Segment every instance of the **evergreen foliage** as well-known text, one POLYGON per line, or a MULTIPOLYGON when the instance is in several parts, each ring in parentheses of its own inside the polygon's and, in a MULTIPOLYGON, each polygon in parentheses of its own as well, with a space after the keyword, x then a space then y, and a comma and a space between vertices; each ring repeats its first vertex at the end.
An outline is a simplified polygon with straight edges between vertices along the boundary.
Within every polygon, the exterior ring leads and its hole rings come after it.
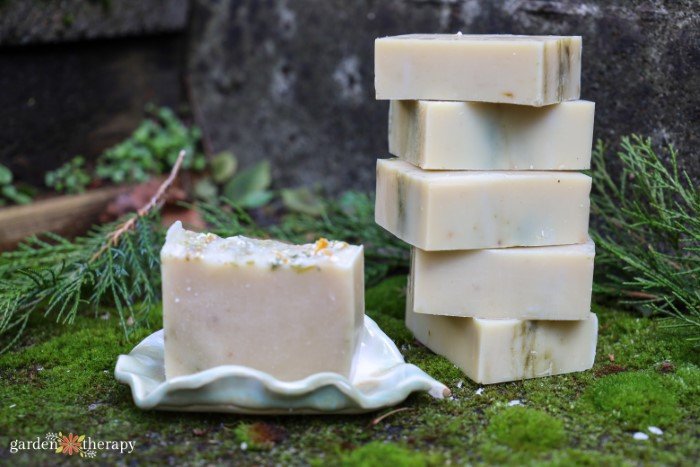
POLYGON ((164 237, 160 230, 153 227, 158 224, 155 215, 137 219, 134 228, 121 235, 118 242, 105 246, 110 233, 118 226, 119 222, 104 225, 95 229, 87 235, 71 241, 54 234, 28 238, 16 251, 1 253, 0 261, 0 352, 8 349, 20 336, 33 313, 42 313, 60 323, 72 323, 79 311, 83 309, 90 309, 97 313, 100 305, 111 305, 117 310, 124 330, 128 335, 131 328, 128 324, 140 322, 152 305, 158 302, 160 290, 159 251, 164 237))
POLYGON ((597 245, 595 292, 649 312, 676 316, 693 334, 693 339, 700 339, 700 192, 687 174, 679 168, 677 151, 671 146, 662 151, 655 150, 650 139, 634 136, 622 138, 621 147, 616 154, 621 170, 615 178, 608 169, 610 156, 602 142, 598 143, 593 155, 591 204, 593 218, 592 235, 597 245))

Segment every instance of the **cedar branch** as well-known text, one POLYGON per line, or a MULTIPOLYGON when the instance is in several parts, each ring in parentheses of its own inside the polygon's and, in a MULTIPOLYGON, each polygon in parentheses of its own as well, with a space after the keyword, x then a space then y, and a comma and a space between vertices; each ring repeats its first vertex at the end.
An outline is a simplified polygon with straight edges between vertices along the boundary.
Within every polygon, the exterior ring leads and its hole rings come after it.
POLYGON ((96 259, 109 248, 117 244, 120 237, 134 227, 138 219, 142 218, 164 202, 164 196, 167 191, 175 180, 185 157, 186 152, 184 149, 180 151, 177 159, 171 170, 169 175, 159 187, 157 191, 146 204, 139 209, 135 215, 118 226, 115 230, 108 234, 107 239, 104 243, 95 253, 91 258, 91 262, 96 259))

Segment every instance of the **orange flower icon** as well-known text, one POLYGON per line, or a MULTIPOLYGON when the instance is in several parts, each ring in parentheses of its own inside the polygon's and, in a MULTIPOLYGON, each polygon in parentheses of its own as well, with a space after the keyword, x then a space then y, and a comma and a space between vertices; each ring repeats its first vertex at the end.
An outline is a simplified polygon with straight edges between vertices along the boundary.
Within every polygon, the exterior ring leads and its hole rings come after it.
POLYGON ((56 448, 56 453, 62 453, 65 455, 72 455, 80 452, 82 448, 82 443, 85 438, 85 435, 76 435, 71 433, 66 436, 62 435, 62 433, 59 433, 59 445, 57 449, 56 448))

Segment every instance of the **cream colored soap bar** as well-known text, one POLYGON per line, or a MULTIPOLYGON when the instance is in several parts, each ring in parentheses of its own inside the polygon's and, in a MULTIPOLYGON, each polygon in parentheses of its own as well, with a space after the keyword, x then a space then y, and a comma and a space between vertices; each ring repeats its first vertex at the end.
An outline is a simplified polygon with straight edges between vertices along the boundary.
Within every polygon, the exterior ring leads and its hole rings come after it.
POLYGON ((489 104, 470 102, 428 101, 391 101, 389 116, 389 153, 425 169, 472 170, 581 170, 590 168, 595 103, 579 100, 543 107, 533 107, 505 104, 489 104))
POLYGON ((589 197, 592 179, 584 174, 572 172, 482 172, 460 171, 426 171, 398 159, 378 160, 375 219, 378 224, 407 243, 427 251, 496 248, 516 246, 535 246, 585 243, 588 239, 589 197))
POLYGON ((585 320, 590 312, 595 250, 594 242, 590 240, 584 244, 538 247, 523 247, 475 250, 430 252, 412 248, 411 287, 413 310, 418 313, 492 319, 510 318, 536 320, 585 320))
POLYGON ((544 36, 414 34, 375 39, 375 86, 377 99, 406 100, 434 100, 473 101, 541 106, 580 98, 581 37, 544 36))
POLYGON ((587 370, 593 366, 596 348, 598 324, 596 315, 592 313, 583 321, 526 321, 514 319, 494 320, 428 315, 415 313, 407 310, 406 324, 419 341, 436 353, 447 358, 462 370, 473 381, 483 384, 491 384, 587 370))
POLYGON ((161 253, 163 288, 163 314, 165 338, 165 374, 168 379, 197 372, 221 365, 241 365, 260 370, 284 381, 298 380, 319 372, 334 372, 349 378, 355 349, 364 317, 363 247, 323 240, 307 245, 292 245, 270 240, 256 240, 238 236, 224 239, 214 235, 185 231, 177 221, 170 229, 161 253))

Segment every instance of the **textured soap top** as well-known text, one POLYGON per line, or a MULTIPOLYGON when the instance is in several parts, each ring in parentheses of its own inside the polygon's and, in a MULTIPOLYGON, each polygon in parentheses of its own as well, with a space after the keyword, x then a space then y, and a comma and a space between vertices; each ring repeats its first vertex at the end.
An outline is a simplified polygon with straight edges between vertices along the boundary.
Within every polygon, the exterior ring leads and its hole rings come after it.
POLYGON ((165 243, 161 251, 161 258, 168 257, 189 260, 202 260, 210 263, 267 267, 274 269, 281 268, 304 269, 332 265, 336 267, 351 267, 356 257, 362 253, 362 246, 356 246, 340 241, 330 241, 322 238, 311 244, 295 245, 273 240, 254 239, 242 236, 223 238, 211 233, 199 233, 184 229, 180 221, 176 221, 168 230, 165 243))
POLYGON ((426 40, 437 41, 481 42, 486 41, 494 43, 531 42, 550 42, 574 40, 580 41, 581 36, 540 36, 518 35, 475 35, 458 33, 456 34, 410 34, 394 36, 389 36, 377 40, 388 39, 411 40, 422 41, 426 40))

